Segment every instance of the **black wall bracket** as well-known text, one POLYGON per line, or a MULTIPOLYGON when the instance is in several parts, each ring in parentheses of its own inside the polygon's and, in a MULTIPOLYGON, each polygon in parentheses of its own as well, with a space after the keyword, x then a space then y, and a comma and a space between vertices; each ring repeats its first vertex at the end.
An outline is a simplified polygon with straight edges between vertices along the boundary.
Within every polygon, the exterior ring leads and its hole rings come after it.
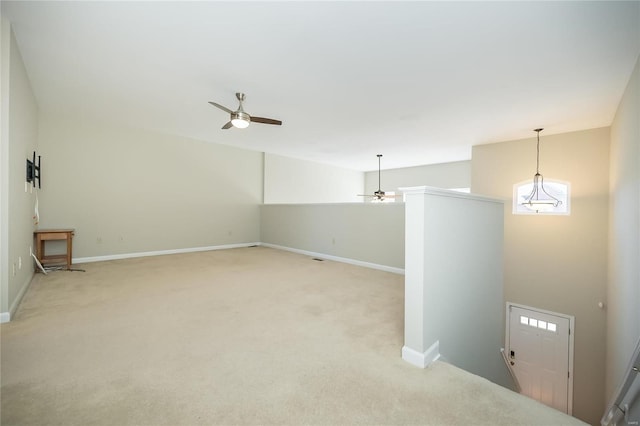
POLYGON ((26 182, 31 183, 35 187, 37 182, 38 188, 41 188, 41 156, 37 155, 37 164, 36 161, 36 153, 34 150, 33 155, 33 160, 26 159, 26 182))

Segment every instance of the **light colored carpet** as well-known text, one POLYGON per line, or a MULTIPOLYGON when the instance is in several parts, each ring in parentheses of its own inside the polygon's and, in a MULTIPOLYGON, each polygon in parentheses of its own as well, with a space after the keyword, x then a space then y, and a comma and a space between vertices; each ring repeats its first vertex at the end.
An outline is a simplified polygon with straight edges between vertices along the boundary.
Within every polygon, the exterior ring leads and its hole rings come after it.
POLYGON ((581 422, 441 361, 422 371, 399 358, 403 340, 403 276, 329 261, 319 262, 308 257, 268 248, 258 247, 85 264, 86 272, 54 272, 46 276, 37 274, 14 320, 1 326, 1 425, 197 425, 206 424, 245 425, 315 424, 438 425, 569 425, 581 422))

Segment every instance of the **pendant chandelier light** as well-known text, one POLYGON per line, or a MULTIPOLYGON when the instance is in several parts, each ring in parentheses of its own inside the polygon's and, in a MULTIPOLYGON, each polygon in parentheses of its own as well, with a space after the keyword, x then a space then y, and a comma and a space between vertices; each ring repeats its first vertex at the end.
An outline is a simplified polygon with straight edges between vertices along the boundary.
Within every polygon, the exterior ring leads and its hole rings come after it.
POLYGON ((557 198, 548 193, 545 189, 544 184, 544 176, 539 172, 540 154, 540 132, 545 129, 542 128, 534 129, 537 134, 537 148, 536 171, 533 180, 533 187, 531 192, 524 200, 521 204, 526 207, 537 212, 544 211, 550 211, 559 206, 562 202, 557 198))

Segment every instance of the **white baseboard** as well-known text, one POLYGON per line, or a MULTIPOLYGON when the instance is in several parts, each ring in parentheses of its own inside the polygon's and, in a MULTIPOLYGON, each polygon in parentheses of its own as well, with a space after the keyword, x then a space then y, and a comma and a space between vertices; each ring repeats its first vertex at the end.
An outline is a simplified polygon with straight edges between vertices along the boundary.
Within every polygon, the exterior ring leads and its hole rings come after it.
POLYGON ((267 243, 260 243, 261 246, 273 248, 292 252, 318 258, 328 260, 340 262, 374 269, 404 275, 405 271, 403 268, 399 268, 367 262, 341 257, 314 252, 283 246, 267 243))
POLYGON ((20 291, 14 300, 10 307, 8 312, 0 312, 0 323, 6 323, 11 321, 11 317, 14 316, 27 290, 31 284, 32 280, 33 280, 34 272, 32 271, 28 278, 23 285, 20 291))
POLYGON ((122 254, 72 258, 72 264, 78 264, 123 259, 152 256, 195 252, 228 249, 256 246, 261 246, 284 250, 313 257, 345 263, 389 272, 404 275, 404 269, 341 257, 303 250, 273 244, 256 242, 244 243, 215 246, 213 246, 155 251, 122 254))
MULTIPOLYGON (((9 322, 11 317, 15 316, 17 310, 23 298, 31 284, 35 273, 32 269, 31 272, 27 279, 23 284, 18 294, 14 300, 10 307, 9 312, 7 312, 7 321, 2 321, 3 317, 0 317, 0 322, 9 322)), ((1 315, 5 313, 0 314, 1 315)))
MULTIPOLYGON (((98 256, 72 258, 72 264, 78 264, 143 257, 207 251, 240 248, 255 246, 263 246, 297 253, 313 257, 355 265, 403 275, 404 269, 346 258, 271 244, 258 242, 244 243, 179 249, 154 251, 98 256)), ((0 312, 0 323, 9 322, 11 318, 27 290, 33 277, 32 273, 28 283, 24 284, 22 289, 12 305, 9 312, 0 312)), ((405 349, 403 347, 403 359, 405 349)))
POLYGON ((440 359, 439 346, 439 341, 436 341, 423 353, 417 351, 406 346, 403 346, 402 351, 402 359, 411 364, 420 368, 426 368, 433 362, 440 359))
POLYGON ((240 248, 260 245, 259 241, 251 243, 244 243, 213 246, 178 249, 130 253, 89 257, 72 258, 72 264, 77 264, 124 259, 142 257, 165 255, 196 252, 240 248))

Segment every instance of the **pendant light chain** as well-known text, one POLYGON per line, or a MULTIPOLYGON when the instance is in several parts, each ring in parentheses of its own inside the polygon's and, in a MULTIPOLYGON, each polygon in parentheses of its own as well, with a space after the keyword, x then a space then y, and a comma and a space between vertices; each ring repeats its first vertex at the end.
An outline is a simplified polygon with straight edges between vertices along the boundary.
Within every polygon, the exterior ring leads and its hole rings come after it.
POLYGON ((542 128, 534 129, 537 134, 536 161, 536 174, 534 174, 532 191, 522 204, 527 205, 538 212, 539 210, 538 206, 544 204, 556 207, 563 203, 558 199, 546 191, 544 185, 544 177, 539 173, 540 153, 540 132, 545 129, 542 128), (541 199, 540 195, 544 195, 545 197, 541 199))
POLYGON ((540 133, 543 129, 541 128, 533 130, 537 132, 537 155, 536 170, 536 174, 539 174, 539 168, 540 148, 540 136, 539 138, 540 133))

